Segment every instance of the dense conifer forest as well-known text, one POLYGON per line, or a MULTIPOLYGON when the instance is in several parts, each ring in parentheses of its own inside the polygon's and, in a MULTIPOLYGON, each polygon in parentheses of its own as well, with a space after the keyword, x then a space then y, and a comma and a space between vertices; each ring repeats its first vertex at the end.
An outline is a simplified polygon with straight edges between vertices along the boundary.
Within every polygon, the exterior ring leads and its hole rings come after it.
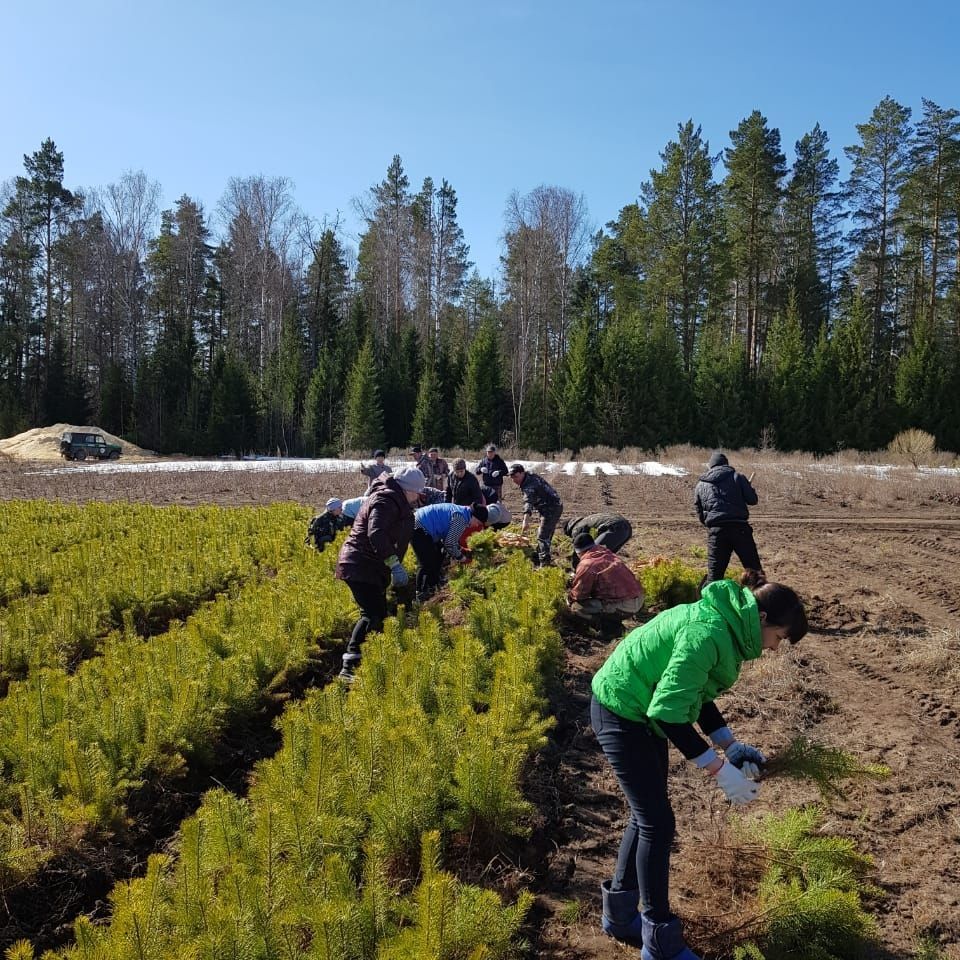
POLYGON ((259 176, 230 179, 213 211, 186 195, 160 212, 160 187, 143 172, 129 172, 104 187, 69 187, 69 161, 50 138, 29 154, 0 192, 0 435, 50 422, 91 422, 160 452, 220 454, 258 450, 310 456, 417 442, 475 447, 491 439, 544 450, 597 445, 654 447, 679 442, 825 451, 883 446, 904 426, 928 430, 946 450, 960 447, 960 113, 926 100, 917 112, 887 96, 857 128, 858 141, 844 148, 850 177, 841 181, 836 153, 819 124, 797 141, 788 159, 779 132, 757 110, 739 122, 721 150, 705 141, 694 121, 683 122, 615 221, 593 230, 585 196, 564 186, 542 186, 507 197, 500 271, 489 278, 477 273, 458 216, 455 186, 426 176, 417 189, 397 155, 381 180, 354 200, 363 229, 354 250, 339 225, 299 210, 290 180, 259 176))

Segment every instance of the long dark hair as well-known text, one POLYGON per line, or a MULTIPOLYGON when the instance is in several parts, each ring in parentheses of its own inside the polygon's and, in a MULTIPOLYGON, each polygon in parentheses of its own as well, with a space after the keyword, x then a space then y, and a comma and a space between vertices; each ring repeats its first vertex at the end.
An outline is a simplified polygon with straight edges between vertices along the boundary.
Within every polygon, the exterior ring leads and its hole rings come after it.
POLYGON ((760 611, 766 614, 766 625, 787 628, 787 638, 791 644, 797 643, 808 631, 808 623, 803 603, 793 589, 776 582, 768 582, 763 573, 748 569, 741 579, 741 584, 749 588, 756 600, 760 611))

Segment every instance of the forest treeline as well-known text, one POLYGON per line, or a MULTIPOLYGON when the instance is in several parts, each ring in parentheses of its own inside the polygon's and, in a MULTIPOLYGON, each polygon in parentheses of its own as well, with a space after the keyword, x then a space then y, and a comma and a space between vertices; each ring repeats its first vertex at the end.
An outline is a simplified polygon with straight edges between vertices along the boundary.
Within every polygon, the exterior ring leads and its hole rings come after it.
POLYGON ((796 143, 789 165, 777 130, 756 110, 731 131, 729 145, 715 155, 694 122, 681 123, 637 195, 604 230, 593 231, 584 197, 567 187, 543 186, 507 198, 500 274, 485 278, 474 269, 457 214, 457 191, 444 179, 412 187, 400 157, 394 157, 383 179, 354 201, 363 227, 354 250, 335 221, 317 220, 297 209, 290 180, 260 176, 231 179, 212 214, 188 196, 158 212, 159 186, 140 171, 86 191, 66 187, 63 155, 50 138, 24 158, 24 172, 3 184, 0 209, 0 433, 52 422, 95 422, 144 446, 165 452, 218 453, 264 450, 313 455, 417 442, 474 447, 491 440, 547 450, 599 443, 650 448, 681 441, 732 446, 764 444, 822 452, 844 447, 877 448, 906 426, 928 430, 943 448, 960 449, 960 113, 924 99, 918 114, 887 96, 857 128, 858 142, 844 148, 851 173, 843 182, 825 131, 817 125, 796 143))

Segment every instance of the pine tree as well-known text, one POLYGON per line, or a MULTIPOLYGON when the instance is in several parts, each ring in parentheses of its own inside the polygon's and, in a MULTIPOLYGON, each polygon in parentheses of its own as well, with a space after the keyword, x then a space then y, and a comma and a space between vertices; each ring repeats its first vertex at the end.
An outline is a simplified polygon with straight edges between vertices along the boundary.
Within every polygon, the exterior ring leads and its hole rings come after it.
POLYGON ((717 307, 724 282, 723 229, 720 189, 713 178, 714 159, 709 155, 709 146, 691 120, 679 126, 677 140, 669 142, 660 154, 663 164, 640 189, 645 211, 636 222, 640 227, 640 266, 644 277, 643 299, 649 312, 663 314, 675 329, 681 343, 684 368, 690 370, 697 332, 702 324, 717 307))
POLYGON ((786 311, 775 319, 771 327, 764 356, 764 369, 769 401, 768 416, 774 428, 778 447, 788 450, 808 449, 808 430, 810 410, 810 362, 807 352, 803 324, 801 320, 796 292, 791 291, 786 311))
POLYGON ((503 365, 496 330, 492 322, 488 320, 482 322, 468 349, 462 387, 458 407, 462 443, 468 446, 478 447, 489 442, 500 442, 504 382, 503 377, 503 365))
POLYGON ((589 320, 580 320, 571 333, 568 350, 560 368, 555 386, 555 405, 557 413, 558 442, 559 448, 570 448, 575 451, 593 441, 595 401, 598 351, 594 326, 589 320))
POLYGON ((836 365, 837 387, 837 405, 836 436, 838 444, 859 449, 871 449, 877 435, 875 420, 882 401, 877 372, 871 357, 871 327, 867 304, 863 297, 855 295, 842 314, 835 328, 832 345, 836 365))
POLYGON ((439 443, 439 436, 443 429, 443 397, 442 384, 439 382, 435 352, 435 345, 432 341, 428 345, 421 375, 419 381, 415 408, 411 426, 411 440, 421 442, 427 445, 439 443))
POLYGON ((867 123, 856 125, 861 143, 844 149, 852 165, 850 177, 845 186, 848 201, 852 206, 852 217, 859 225, 850 233, 850 240, 858 247, 855 268, 864 285, 864 291, 869 300, 872 321, 871 354, 874 358, 895 347, 899 335, 900 319, 896 307, 891 259, 899 226, 898 197, 908 170, 911 111, 888 96, 878 104, 867 123))
POLYGON ((739 337, 731 339, 725 335, 719 324, 711 324, 704 330, 699 342, 695 360, 693 386, 695 410, 695 423, 693 434, 696 442, 709 446, 726 446, 734 448, 745 445, 756 435, 758 425, 755 420, 754 381, 748 376, 746 358, 746 343, 739 337))
POLYGON ((945 427, 946 399, 945 388, 949 380, 949 370, 941 345, 938 326, 926 317, 915 320, 912 328, 909 348, 897 366, 895 381, 895 398, 900 412, 901 426, 922 429, 934 435, 942 442, 945 427))
POLYGON ((346 389, 344 423, 342 446, 345 451, 352 451, 373 449, 383 443, 383 416, 372 342, 368 339, 358 354, 351 370, 346 389))
POLYGON ((725 150, 725 161, 728 172, 723 184, 728 235, 738 291, 736 300, 743 305, 747 366, 753 371, 759 362, 771 309, 777 302, 776 250, 779 240, 776 219, 781 193, 781 182, 785 174, 785 158, 781 151, 779 129, 767 127, 767 119, 756 110, 730 134, 732 146, 725 150))

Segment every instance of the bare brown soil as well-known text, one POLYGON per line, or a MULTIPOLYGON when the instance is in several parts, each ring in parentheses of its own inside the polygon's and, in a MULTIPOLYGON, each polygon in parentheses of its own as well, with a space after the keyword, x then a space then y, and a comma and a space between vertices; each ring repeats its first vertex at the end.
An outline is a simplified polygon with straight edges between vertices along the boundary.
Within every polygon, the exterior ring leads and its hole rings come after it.
MULTIPOLYGON (((932 934, 950 960, 960 960, 960 484, 955 478, 792 477, 759 462, 755 480, 762 502, 754 514, 755 534, 767 574, 795 587, 808 602, 812 633, 796 647, 748 665, 740 682, 721 705, 739 735, 773 755, 800 733, 890 766, 893 775, 885 781, 854 784, 827 808, 826 827, 851 838, 876 858, 876 881, 884 896, 873 905, 882 940, 875 957, 913 958, 921 935, 932 934)), ((611 871, 626 813, 624 804, 588 726, 589 680, 611 648, 594 638, 568 635, 565 669, 552 703, 559 720, 550 745, 530 772, 530 786, 542 813, 533 838, 497 869, 538 893, 530 930, 533 956, 560 960, 637 955, 599 933, 600 883, 611 871)), ((675 753, 671 789, 678 825, 671 896, 693 943, 705 956, 720 957, 749 910, 751 871, 734 858, 728 808, 716 789, 675 753)), ((315 506, 331 495, 357 495, 362 481, 345 491, 342 477, 295 474, 196 473, 165 475, 103 475, 76 471, 52 477, 30 475, 28 466, 0 466, 0 497, 126 500, 168 503, 250 504, 287 500, 315 506)), ((556 483, 570 516, 608 507, 630 518, 636 532, 625 553, 680 555, 700 565, 704 536, 689 507, 695 478, 560 476, 556 483)), ((771 779, 747 817, 821 799, 812 786, 771 779)), ((511 509, 520 503, 515 489, 507 489, 511 509)))

